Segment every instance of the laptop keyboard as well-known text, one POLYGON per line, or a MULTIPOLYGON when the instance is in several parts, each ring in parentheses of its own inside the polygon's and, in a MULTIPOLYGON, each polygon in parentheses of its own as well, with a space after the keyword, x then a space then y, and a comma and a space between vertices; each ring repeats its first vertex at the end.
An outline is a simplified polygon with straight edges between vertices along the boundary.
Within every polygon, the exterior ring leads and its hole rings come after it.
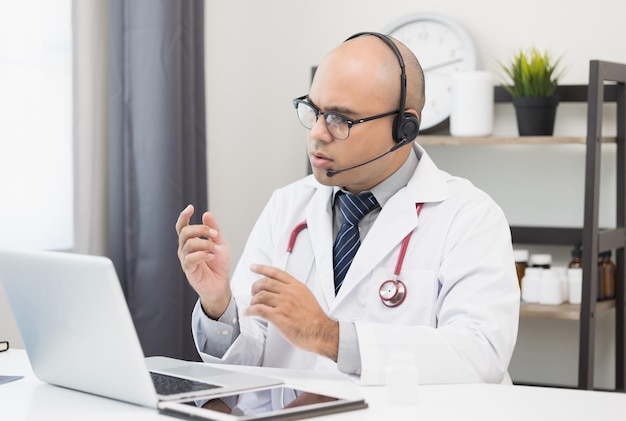
POLYGON ((181 378, 154 372, 150 372, 157 394, 165 396, 213 389, 221 386, 212 384, 181 378))

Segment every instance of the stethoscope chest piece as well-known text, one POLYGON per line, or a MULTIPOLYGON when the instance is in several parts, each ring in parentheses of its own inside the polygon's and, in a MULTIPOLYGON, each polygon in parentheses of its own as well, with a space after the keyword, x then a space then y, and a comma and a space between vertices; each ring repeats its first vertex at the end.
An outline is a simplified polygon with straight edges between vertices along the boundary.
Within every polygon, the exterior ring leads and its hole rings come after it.
POLYGON ((406 297, 406 285, 402 281, 398 280, 387 280, 380 285, 379 291, 379 295, 382 302, 385 306, 390 307, 394 307, 399 306, 403 302, 406 297))

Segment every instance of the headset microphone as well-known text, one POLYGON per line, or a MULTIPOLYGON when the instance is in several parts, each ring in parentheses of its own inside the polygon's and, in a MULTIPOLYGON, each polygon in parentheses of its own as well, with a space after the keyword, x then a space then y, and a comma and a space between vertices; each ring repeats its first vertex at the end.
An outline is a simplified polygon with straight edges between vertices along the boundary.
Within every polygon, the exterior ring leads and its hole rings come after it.
POLYGON ((375 157, 369 160, 353 166, 347 168, 336 170, 326 170, 326 177, 331 177, 342 172, 357 168, 363 166, 379 159, 394 151, 407 144, 411 142, 411 140, 407 138, 404 138, 387 151, 382 154, 375 157))

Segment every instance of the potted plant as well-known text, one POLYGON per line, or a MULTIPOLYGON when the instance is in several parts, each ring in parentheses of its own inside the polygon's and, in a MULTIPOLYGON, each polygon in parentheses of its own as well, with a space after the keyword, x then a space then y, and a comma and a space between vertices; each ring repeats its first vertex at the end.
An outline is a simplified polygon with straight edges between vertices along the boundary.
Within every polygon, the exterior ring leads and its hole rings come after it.
POLYGON ((511 95, 515 106, 518 128, 520 136, 553 135, 555 117, 559 99, 555 93, 561 74, 559 68, 560 58, 553 59, 548 52, 541 52, 536 48, 532 48, 527 52, 521 50, 514 56, 510 64, 502 66, 511 83, 502 85, 511 95))

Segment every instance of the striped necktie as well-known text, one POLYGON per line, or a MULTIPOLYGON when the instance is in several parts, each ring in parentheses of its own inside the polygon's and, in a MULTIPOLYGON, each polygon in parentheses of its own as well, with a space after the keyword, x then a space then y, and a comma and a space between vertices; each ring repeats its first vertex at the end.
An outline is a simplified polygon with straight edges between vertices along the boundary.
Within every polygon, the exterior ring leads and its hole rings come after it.
POLYGON ((340 202, 339 207, 342 217, 342 222, 334 244, 333 255, 335 294, 339 291, 349 267, 360 245, 360 239, 358 225, 359 221, 368 213, 379 206, 375 198, 371 192, 364 192, 358 195, 347 193, 340 194, 338 198, 340 202))

